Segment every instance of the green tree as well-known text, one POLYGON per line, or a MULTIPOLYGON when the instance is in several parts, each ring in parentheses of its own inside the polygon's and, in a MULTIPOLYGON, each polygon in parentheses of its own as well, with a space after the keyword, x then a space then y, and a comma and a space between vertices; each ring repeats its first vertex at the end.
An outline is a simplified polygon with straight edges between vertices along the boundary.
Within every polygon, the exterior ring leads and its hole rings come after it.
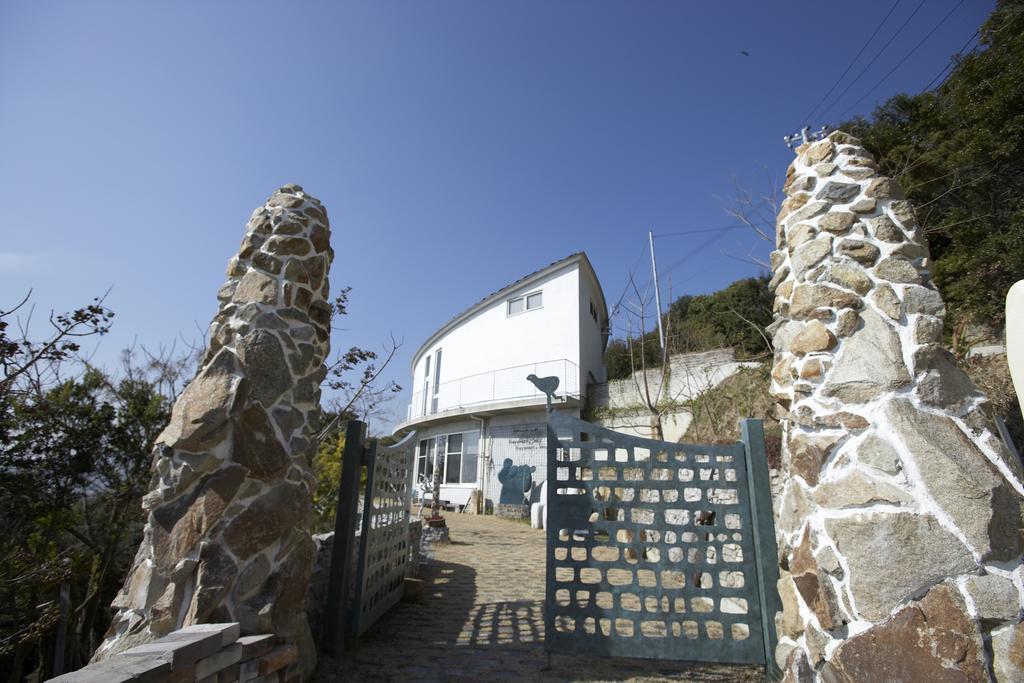
POLYGON ((132 372, 115 381, 97 369, 88 368, 80 377, 64 380, 38 393, 26 392, 9 397, 9 416, 14 427, 0 446, 0 521, 7 532, 0 540, 0 552, 16 561, 3 567, 5 581, 0 581, 0 602, 5 621, 0 629, 0 656, 9 655, 7 676, 17 678, 28 666, 45 675, 52 671, 57 584, 66 583, 70 586, 71 608, 66 616, 68 637, 63 659, 68 667, 82 666, 109 625, 109 607, 132 558, 143 520, 139 502, 150 477, 149 466, 154 440, 169 419, 171 398, 160 394, 153 383, 132 372))
MULTIPOLYGON (((734 348, 739 358, 752 358, 763 357, 772 351, 763 330, 772 320, 772 295, 769 289, 767 275, 735 281, 720 291, 705 295, 683 295, 674 300, 663 317, 669 354, 675 354, 704 351, 726 347, 734 348)), ((605 352, 605 363, 609 379, 627 378, 636 369, 661 367, 661 350, 657 331, 650 331, 630 338, 611 340, 605 352)))
POLYGON ((314 533, 334 531, 345 439, 344 431, 337 431, 319 445, 311 464, 317 480, 317 488, 313 495, 314 520, 313 529, 314 533))
POLYGON ((746 358, 764 356, 772 351, 762 330, 772 321, 772 295, 768 288, 768 276, 760 276, 735 281, 722 290, 706 295, 681 297, 671 304, 667 315, 671 320, 672 335, 668 341, 672 353, 682 353, 728 347, 734 348, 738 356, 746 358))
POLYGON ((967 55, 955 57, 955 69, 937 89, 917 95, 897 95, 876 109, 870 119, 860 117, 839 126, 857 137, 874 154, 883 172, 897 179, 916 206, 918 220, 930 245, 934 279, 950 310, 948 321, 955 349, 960 345, 969 324, 985 324, 998 331, 1003 325, 1005 294, 1012 283, 1024 277, 1024 1, 1001 0, 979 32, 979 48, 967 55))
MULTIPOLYGON (((77 358, 80 337, 106 334, 113 316, 101 298, 71 313, 49 316, 49 335, 37 340, 28 335, 32 313, 27 295, 18 305, 0 312, 0 525, 4 530, 0 545, 5 561, 0 567, 0 677, 19 682, 28 672, 43 681, 60 665, 66 671, 84 664, 110 624, 110 606, 132 561, 144 523, 140 501, 147 488, 154 441, 169 420, 172 404, 202 349, 175 356, 173 352, 139 359, 132 349, 125 352, 117 378, 77 358), (69 590, 69 607, 63 608, 58 599, 62 586, 69 590), (58 630, 67 634, 62 652, 56 652, 58 630), (18 310, 26 314, 13 328, 10 324, 18 310)), ((344 438, 338 427, 354 414, 365 420, 378 414, 400 388, 393 381, 379 387, 376 382, 400 345, 393 340, 380 361, 376 352, 353 348, 341 352, 329 366, 325 384, 342 396, 317 435, 321 450, 313 457, 319 485, 315 498, 319 528, 333 528, 344 438)), ((345 315, 349 289, 342 290, 335 302, 335 315, 345 315)))
POLYGON ((0 677, 19 682, 28 671, 43 680, 59 665, 66 670, 82 665, 109 624, 111 602, 132 559, 141 531, 142 514, 139 503, 150 476, 149 465, 153 442, 168 420, 173 393, 189 364, 181 359, 168 360, 151 356, 139 368, 133 351, 125 351, 121 374, 116 378, 77 359, 81 337, 106 334, 114 315, 100 298, 74 312, 48 315, 48 334, 40 339, 29 335, 34 312, 27 295, 17 306, 0 312, 0 528, 0 552, 6 560, 0 567, 0 677), (65 632, 64 648, 57 652, 57 630, 65 632), (68 603, 62 608, 59 597, 62 584, 67 590, 68 603))

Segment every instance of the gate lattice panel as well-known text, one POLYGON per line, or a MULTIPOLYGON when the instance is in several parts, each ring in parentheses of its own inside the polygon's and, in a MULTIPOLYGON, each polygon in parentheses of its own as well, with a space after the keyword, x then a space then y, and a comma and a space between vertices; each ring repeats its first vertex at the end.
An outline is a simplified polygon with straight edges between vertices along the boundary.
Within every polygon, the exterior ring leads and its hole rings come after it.
POLYGON ((773 615, 780 608, 775 588, 777 570, 768 476, 759 421, 744 421, 745 442, 727 445, 701 445, 661 442, 622 434, 552 411, 548 419, 548 492, 546 646, 549 652, 731 663, 763 664, 771 661, 775 642, 773 615), (751 476, 752 460, 758 472, 751 476))
POLYGON ((361 560, 357 569, 354 607, 356 611, 354 634, 356 638, 376 622, 379 617, 397 603, 402 596, 408 568, 410 505, 413 478, 414 438, 408 438, 388 448, 372 445, 367 476, 359 554, 361 560))
POLYGON ((381 447, 374 441, 367 443, 365 423, 353 420, 347 426, 326 608, 320 646, 336 655, 362 634, 402 598, 409 567, 409 530, 415 442, 415 431, 393 446, 381 447))

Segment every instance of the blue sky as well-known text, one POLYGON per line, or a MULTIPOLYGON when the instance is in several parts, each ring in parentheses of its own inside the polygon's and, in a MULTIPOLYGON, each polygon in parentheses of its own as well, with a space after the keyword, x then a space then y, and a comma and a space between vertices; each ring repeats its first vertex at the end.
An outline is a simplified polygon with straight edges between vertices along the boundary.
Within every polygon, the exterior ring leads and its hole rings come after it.
MULTIPOLYGON (((135 341, 153 348, 206 328, 228 258, 237 250, 249 212, 280 184, 298 182, 328 206, 337 256, 330 276, 335 287, 352 286, 350 314, 333 336, 333 345, 379 348, 392 333, 405 343, 388 375, 407 387, 409 357, 432 331, 480 297, 574 250, 586 250, 613 304, 646 245, 646 230, 667 233, 733 225, 723 209, 736 181, 755 190, 765 185, 765 171, 781 176, 793 155, 782 143, 833 84, 893 4, 890 0, 859 3, 755 2, 74 2, 2 3, 0 10, 0 308, 12 305, 31 286, 38 309, 72 309, 113 286, 107 302, 117 315, 113 331, 102 340, 95 358, 113 367, 120 349, 135 341)), ((866 113, 896 91, 918 92, 936 76, 992 9, 991 1, 902 0, 833 97, 840 92, 907 18, 906 27, 835 106, 809 123, 828 123, 870 91, 847 115, 866 113), (869 90, 952 10, 947 20, 877 90, 869 90)), ((769 246, 745 230, 658 239, 662 283, 676 294, 711 292, 759 270, 733 257, 767 254, 769 246)), ((403 415, 408 388, 393 406, 403 415)))

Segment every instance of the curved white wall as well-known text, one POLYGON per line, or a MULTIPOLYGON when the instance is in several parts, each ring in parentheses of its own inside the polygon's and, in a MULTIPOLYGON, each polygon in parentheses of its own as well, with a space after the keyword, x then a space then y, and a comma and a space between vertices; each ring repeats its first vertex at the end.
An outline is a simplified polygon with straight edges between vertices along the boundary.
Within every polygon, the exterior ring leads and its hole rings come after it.
POLYGON ((505 293, 422 348, 414 360, 410 419, 455 408, 501 401, 543 396, 525 378, 529 374, 540 376, 557 375, 560 379, 559 393, 578 397, 584 394, 588 382, 604 380, 602 325, 605 317, 605 309, 598 285, 588 270, 582 272, 580 259, 576 257, 554 271, 525 283, 505 293), (508 301, 535 292, 542 292, 542 306, 509 316, 508 301), (442 351, 437 406, 433 405, 435 380, 436 352, 442 351), (597 312, 597 322, 590 313, 591 300, 597 312), (430 366, 429 385, 425 384, 428 357, 430 366), (429 386, 424 402, 424 386, 429 386))

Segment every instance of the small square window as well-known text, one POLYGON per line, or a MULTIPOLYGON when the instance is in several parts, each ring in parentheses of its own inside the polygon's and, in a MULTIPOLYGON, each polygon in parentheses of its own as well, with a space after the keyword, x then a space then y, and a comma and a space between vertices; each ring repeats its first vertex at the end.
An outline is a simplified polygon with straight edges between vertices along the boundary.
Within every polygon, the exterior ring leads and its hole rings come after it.
POLYGON ((519 297, 508 301, 508 315, 512 315, 520 313, 524 310, 525 301, 523 297, 519 297))
POLYGON ((526 297, 526 306, 527 310, 530 310, 542 307, 542 292, 537 292, 530 294, 526 297))

